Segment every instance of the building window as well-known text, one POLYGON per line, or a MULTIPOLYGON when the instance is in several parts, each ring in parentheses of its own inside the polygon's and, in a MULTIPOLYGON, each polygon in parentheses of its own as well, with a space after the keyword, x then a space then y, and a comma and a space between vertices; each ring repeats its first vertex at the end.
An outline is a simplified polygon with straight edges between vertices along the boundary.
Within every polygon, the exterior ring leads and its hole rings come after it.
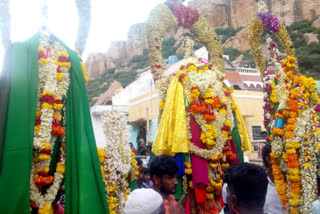
POLYGON ((261 126, 252 126, 252 130, 253 140, 260 140, 262 139, 261 132, 261 126))

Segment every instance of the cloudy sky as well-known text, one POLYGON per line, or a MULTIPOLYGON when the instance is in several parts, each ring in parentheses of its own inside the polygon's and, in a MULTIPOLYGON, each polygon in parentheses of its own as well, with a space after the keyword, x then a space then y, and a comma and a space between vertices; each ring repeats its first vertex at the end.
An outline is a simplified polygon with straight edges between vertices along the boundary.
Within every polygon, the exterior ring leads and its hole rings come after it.
MULTIPOLYGON (((105 52, 111 40, 122 40, 126 39, 129 26, 135 23, 144 22, 147 18, 150 12, 156 5, 165 1, 166 0, 91 0, 92 12, 91 26, 90 29, 86 48, 84 54, 84 59, 88 53, 97 52, 105 52)), ((10 0, 11 28, 11 35, 12 41, 24 41, 38 31, 40 23, 40 6, 41 2, 47 2, 48 6, 49 27, 52 33, 56 35, 72 48, 73 48, 76 37, 78 21, 77 8, 76 10, 75 0, 10 0)), ((2 68, 2 60, 4 52, 2 47, 0 44, 0 65, 2 68)))

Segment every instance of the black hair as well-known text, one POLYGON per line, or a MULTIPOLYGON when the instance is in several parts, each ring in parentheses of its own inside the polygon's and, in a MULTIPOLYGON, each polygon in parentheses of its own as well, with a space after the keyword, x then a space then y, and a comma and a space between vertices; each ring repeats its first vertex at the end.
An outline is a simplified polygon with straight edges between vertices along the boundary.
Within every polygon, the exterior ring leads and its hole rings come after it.
POLYGON ((236 196, 241 203, 249 209, 256 210, 263 210, 265 202, 268 184, 267 176, 263 168, 257 165, 248 163, 241 163, 230 167, 225 170, 224 182, 226 182, 232 194, 236 195, 236 196))
POLYGON ((149 168, 144 167, 142 170, 142 173, 145 174, 150 174, 150 172, 149 168))
POLYGON ((148 151, 146 148, 142 148, 138 151, 138 155, 146 155, 146 154, 148 151))
POLYGON ((168 175, 172 176, 177 174, 178 170, 178 167, 175 161, 171 156, 164 154, 159 156, 154 156, 150 164, 150 172, 151 178, 155 175, 161 178, 164 175, 168 175))
POLYGON ((152 144, 149 144, 146 146, 149 151, 153 150, 152 149, 152 144))
POLYGON ((136 162, 137 160, 137 164, 138 166, 142 165, 142 160, 139 158, 135 158, 136 162))
POLYGON ((263 137, 267 137, 268 135, 269 134, 265 131, 261 131, 263 132, 260 132, 260 136, 263 137))
POLYGON ((261 153, 264 167, 267 168, 268 168, 268 165, 267 156, 269 156, 272 150, 271 143, 272 142, 267 142, 269 143, 266 143, 262 149, 261 153))

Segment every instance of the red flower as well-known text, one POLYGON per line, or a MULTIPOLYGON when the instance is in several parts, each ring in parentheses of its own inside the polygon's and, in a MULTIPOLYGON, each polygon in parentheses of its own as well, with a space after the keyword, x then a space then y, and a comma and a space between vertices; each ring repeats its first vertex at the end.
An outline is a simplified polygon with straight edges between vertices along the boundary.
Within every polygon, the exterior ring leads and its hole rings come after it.
POLYGON ((36 119, 35 124, 36 125, 41 125, 41 120, 40 119, 36 119))
POLYGON ((62 101, 59 99, 57 99, 53 102, 56 104, 62 104, 62 101))
POLYGON ((38 53, 38 59, 45 58, 46 58, 46 57, 43 51, 39 52, 38 53))
POLYGON ((48 172, 44 171, 40 171, 37 173, 39 176, 43 176, 44 177, 49 175, 48 172))
POLYGON ((47 100, 47 101, 50 105, 54 104, 54 98, 51 96, 49 96, 47 100))
POLYGON ((182 81, 186 76, 186 74, 181 74, 179 77, 179 81, 182 82, 182 81))
POLYGON ((198 20, 199 16, 199 14, 197 10, 192 8, 187 7, 180 3, 173 1, 168 1, 167 3, 172 12, 176 17, 178 21, 179 25, 185 28, 191 28, 194 23, 198 20))
POLYGON ((230 131, 230 127, 225 125, 222 129, 222 130, 226 131, 230 131))
POLYGON ((227 105, 225 104, 221 104, 221 108, 225 108, 223 109, 227 110, 227 105))
POLYGON ((51 150, 47 149, 43 149, 39 151, 41 152, 40 153, 48 155, 51 155, 51 150))
POLYGON ((44 95, 43 97, 42 95, 42 101, 47 102, 48 98, 48 95, 44 95))
POLYGON ((52 96, 48 95, 44 95, 43 97, 42 95, 42 101, 46 102, 51 105, 54 103, 54 98, 52 96))
POLYGON ((161 49, 160 48, 158 45, 154 47, 157 49, 161 49))
POLYGON ((157 63, 156 68, 162 68, 162 66, 158 64, 157 63))
POLYGON ((69 62, 69 58, 64 56, 59 56, 58 59, 59 62, 69 62))
POLYGON ((59 120, 55 119, 53 119, 52 124, 54 126, 60 126, 59 120))
POLYGON ((30 206, 33 208, 37 208, 37 206, 35 202, 31 200, 30 201, 30 206))

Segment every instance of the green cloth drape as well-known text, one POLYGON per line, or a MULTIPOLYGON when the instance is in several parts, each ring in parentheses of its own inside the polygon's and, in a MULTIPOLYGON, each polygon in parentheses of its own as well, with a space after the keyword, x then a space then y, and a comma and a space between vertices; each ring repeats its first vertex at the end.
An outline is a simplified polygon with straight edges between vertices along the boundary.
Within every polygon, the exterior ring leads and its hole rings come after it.
POLYGON ((239 132, 236 120, 235 121, 235 116, 234 118, 234 122, 233 120, 234 126, 234 128, 232 130, 232 134, 235 144, 237 152, 239 162, 242 163, 244 162, 243 151, 242 153, 241 144, 241 140, 239 134, 239 132))
POLYGON ((11 88, 9 98, 7 121, 3 149, 3 161, 2 168, 0 172, 0 212, 8 214, 24 214, 29 213, 29 206, 30 202, 29 195, 31 161, 32 161, 33 138, 37 98, 38 76, 38 56, 39 34, 24 42, 13 44, 12 48, 10 78, 11 76, 11 88))
POLYGON ((7 120, 8 110, 9 95, 10 91, 10 65, 9 65, 11 54, 11 45, 10 47, 6 49, 5 57, 3 59, 3 65, 2 72, 0 72, 0 172, 1 170, 3 158, 2 156, 3 152, 3 149, 5 133, 6 124, 7 120))
MULTIPOLYGON (((173 195, 177 201, 179 201, 183 195, 183 178, 179 177, 178 176, 177 181, 178 181, 177 190, 175 194, 173 194, 173 195)), ((182 199, 182 203, 186 203, 185 202, 187 199, 188 195, 185 195, 183 201, 182 199)))
MULTIPOLYGON (((33 137, 35 118, 38 81, 38 64, 37 60, 38 56, 39 34, 24 43, 17 43, 13 45, 11 66, 11 88, 9 100, 8 115, 5 137, 3 155, 3 167, 0 172, 0 212, 8 214, 23 214, 30 213, 29 206, 30 201, 29 196, 30 170, 31 166, 33 142, 33 137)), ((83 214, 93 212, 99 214, 103 214, 108 213, 108 209, 95 141, 92 126, 86 90, 78 55, 67 47, 59 40, 55 38, 58 41, 66 48, 69 54, 72 66, 70 70, 70 82, 69 89, 67 93, 66 112, 66 163, 65 186, 66 193, 65 198, 66 207, 65 208, 66 214, 83 214)))
POLYGON ((133 191, 136 189, 139 189, 139 186, 137 180, 136 179, 132 181, 129 185, 130 190, 133 191))
POLYGON ((104 186, 102 178, 101 172, 91 119, 86 89, 78 55, 64 45, 68 52, 72 66, 69 73, 70 83, 67 95, 66 110, 66 162, 65 187, 65 198, 66 202, 65 209, 66 214, 84 214, 91 213, 102 214, 109 213, 104 186))

